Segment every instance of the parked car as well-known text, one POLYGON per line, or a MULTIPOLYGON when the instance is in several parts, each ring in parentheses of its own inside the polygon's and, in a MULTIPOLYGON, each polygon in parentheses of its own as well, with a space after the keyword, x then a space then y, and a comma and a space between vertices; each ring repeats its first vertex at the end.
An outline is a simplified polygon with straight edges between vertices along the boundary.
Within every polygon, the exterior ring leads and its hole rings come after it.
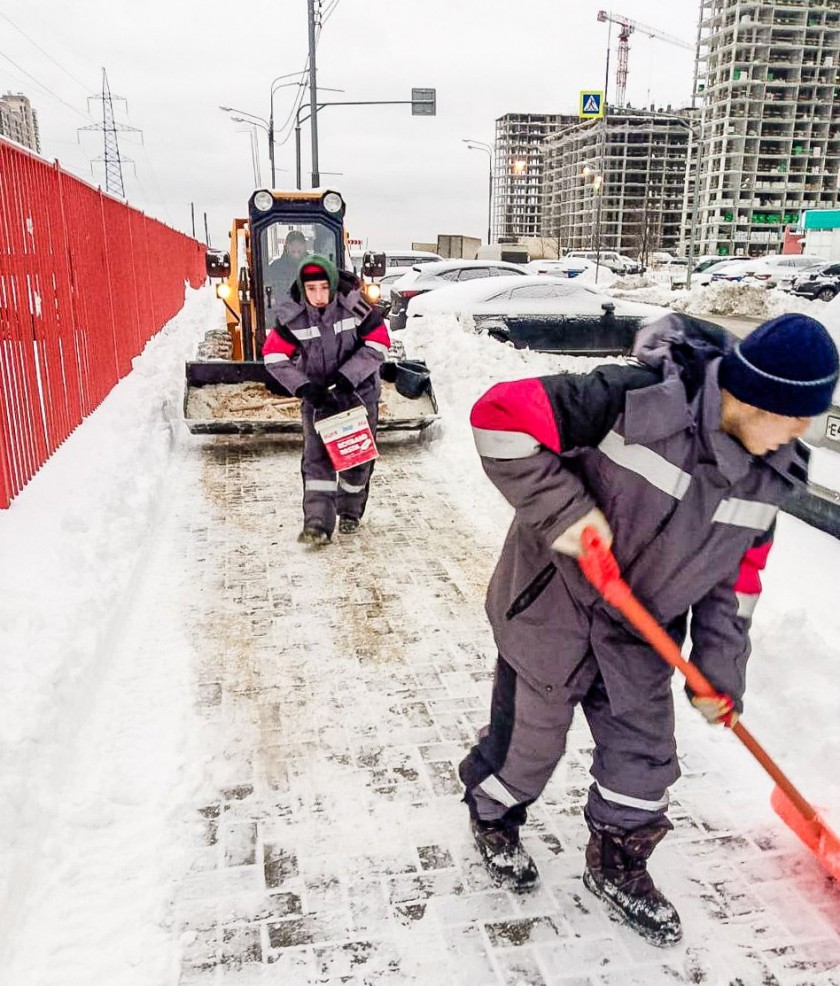
POLYGON ((701 284, 723 281, 731 283, 737 283, 743 280, 750 262, 743 258, 736 258, 711 266, 697 278, 701 284))
POLYGON ((628 273, 627 266, 625 262, 616 251, 603 250, 599 251, 591 250, 577 250, 567 252, 566 258, 583 258, 606 267, 617 274, 623 274, 628 273))
POLYGON ((810 267, 821 262, 821 258, 815 256, 801 255, 772 255, 751 261, 748 265, 743 279, 745 283, 759 284, 768 287, 779 287, 786 288, 791 286, 794 280, 803 269, 810 267))
POLYGON ((631 275, 644 273, 646 268, 639 260, 635 260, 627 255, 619 254, 619 258, 624 265, 624 274, 631 275))
POLYGON ((412 320, 445 313, 471 316, 477 331, 486 333, 498 341, 510 342, 517 348, 527 348, 540 351, 588 355, 624 354, 630 351, 636 333, 644 322, 667 312, 665 308, 616 299, 576 280, 540 275, 528 275, 524 277, 509 276, 461 285, 454 285, 411 300, 408 306, 408 318, 412 320))
POLYGON ((764 257, 745 257, 733 259, 730 266, 719 268, 708 268, 712 273, 712 281, 725 280, 731 283, 741 283, 773 287, 791 283, 798 272, 807 267, 819 262, 819 258, 802 255, 773 255, 764 257))
POLYGON ((840 291, 840 263, 830 263, 826 264, 818 264, 800 271, 794 279, 789 289, 795 295, 826 302, 831 301, 840 291))
POLYGON ((385 250, 386 260, 387 267, 394 267, 409 268, 421 264, 425 264, 442 261, 444 258, 436 253, 423 251, 396 250, 385 250))
POLYGON ((406 327, 406 311, 409 301, 419 295, 457 283, 511 275, 525 276, 524 269, 515 264, 502 261, 482 261, 448 260, 420 266, 414 266, 392 285, 391 295, 390 328, 396 331, 406 327))
POLYGON ((695 274, 699 274, 705 271, 715 265, 731 261, 732 257, 722 257, 719 255, 707 255, 696 258, 695 265, 692 269, 692 279, 695 274))

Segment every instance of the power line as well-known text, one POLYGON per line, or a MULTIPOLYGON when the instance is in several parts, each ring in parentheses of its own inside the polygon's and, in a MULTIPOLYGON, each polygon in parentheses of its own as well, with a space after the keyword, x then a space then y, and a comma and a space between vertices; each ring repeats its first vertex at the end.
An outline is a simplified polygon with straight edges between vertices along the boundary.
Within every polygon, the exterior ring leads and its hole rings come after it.
POLYGON ((3 52, 0 52, 0 57, 5 59, 42 89, 59 102, 79 115, 86 119, 92 119, 88 114, 81 111, 69 103, 3 52))
POLYGON ((0 10, 0 16, 6 21, 35 47, 60 69, 70 78, 85 90, 89 89, 87 84, 83 83, 60 63, 22 29, 15 23, 4 13, 0 10))

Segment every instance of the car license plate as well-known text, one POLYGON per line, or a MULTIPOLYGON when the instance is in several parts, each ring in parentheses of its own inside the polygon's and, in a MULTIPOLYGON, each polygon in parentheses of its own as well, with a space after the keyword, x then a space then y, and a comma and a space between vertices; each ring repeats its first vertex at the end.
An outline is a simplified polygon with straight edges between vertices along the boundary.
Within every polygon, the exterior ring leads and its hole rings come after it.
POLYGON ((833 441, 840 442, 840 417, 831 415, 829 415, 826 422, 825 437, 833 441))

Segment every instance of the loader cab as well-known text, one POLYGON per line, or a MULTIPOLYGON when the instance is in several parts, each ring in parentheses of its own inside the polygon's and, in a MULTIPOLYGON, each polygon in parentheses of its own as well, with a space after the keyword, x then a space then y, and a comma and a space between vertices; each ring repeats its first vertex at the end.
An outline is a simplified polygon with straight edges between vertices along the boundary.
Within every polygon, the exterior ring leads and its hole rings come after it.
POLYGON ((308 255, 317 254, 331 259, 339 269, 345 269, 347 262, 343 221, 345 208, 342 197, 335 191, 294 192, 273 192, 261 190, 254 193, 249 202, 250 245, 253 280, 252 298, 254 302, 258 341, 276 322, 277 310, 283 299, 288 297, 301 261, 308 255))

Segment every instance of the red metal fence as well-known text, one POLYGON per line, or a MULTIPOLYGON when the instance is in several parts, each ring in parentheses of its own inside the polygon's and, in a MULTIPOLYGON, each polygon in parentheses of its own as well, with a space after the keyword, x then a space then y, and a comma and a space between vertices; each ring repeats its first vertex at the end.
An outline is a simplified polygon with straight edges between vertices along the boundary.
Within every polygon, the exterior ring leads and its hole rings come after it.
POLYGON ((59 445, 131 369, 131 361, 157 331, 183 307, 185 281, 198 288, 205 280, 203 245, 129 207, 24 150, 0 139, 0 507, 4 509, 59 445))

